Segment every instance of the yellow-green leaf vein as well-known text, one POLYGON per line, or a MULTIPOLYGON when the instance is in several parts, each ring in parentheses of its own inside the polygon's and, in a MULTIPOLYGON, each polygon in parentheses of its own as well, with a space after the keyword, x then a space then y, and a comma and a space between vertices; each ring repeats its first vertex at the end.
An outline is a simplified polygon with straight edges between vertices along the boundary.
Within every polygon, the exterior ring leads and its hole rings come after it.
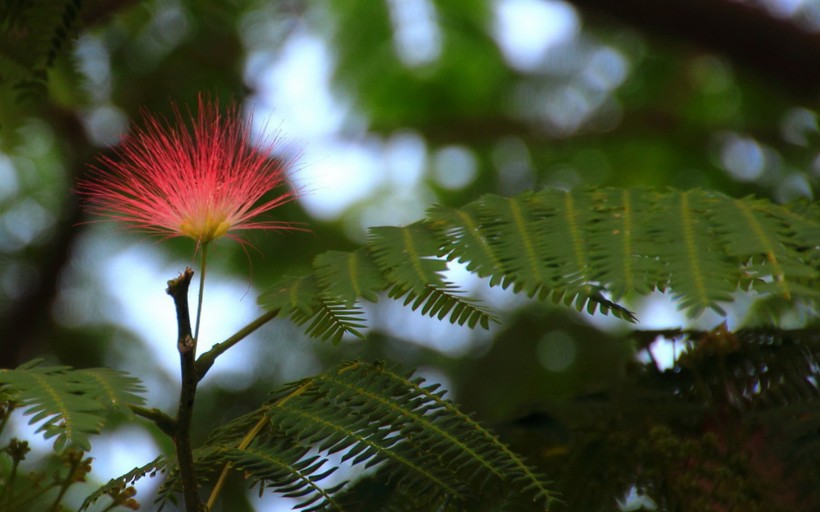
POLYGON ((773 244, 760 224, 746 204, 739 200, 734 200, 733 203, 741 213, 754 234, 760 241, 766 253, 766 257, 771 265, 774 274, 773 278, 779 288, 782 290, 784 298, 788 300, 791 298, 791 293, 787 282, 786 282, 783 270, 774 253, 773 244))
POLYGON ((698 246, 695 237, 695 231, 691 211, 688 204, 689 192, 683 192, 680 194, 681 216, 682 226, 686 256, 691 270, 697 296, 702 306, 707 308, 710 304, 699 262, 698 246))

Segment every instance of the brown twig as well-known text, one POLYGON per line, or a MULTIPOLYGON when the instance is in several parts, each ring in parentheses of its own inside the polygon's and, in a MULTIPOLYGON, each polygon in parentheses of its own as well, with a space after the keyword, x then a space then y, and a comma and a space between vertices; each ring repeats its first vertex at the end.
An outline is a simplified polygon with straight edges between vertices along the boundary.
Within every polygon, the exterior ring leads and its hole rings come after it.
POLYGON ((180 356, 181 378, 181 386, 179 404, 174 437, 183 489, 186 512, 199 512, 202 508, 199 496, 194 464, 190 435, 194 402, 198 380, 195 365, 195 343, 192 334, 188 302, 188 290, 194 272, 188 267, 184 272, 177 278, 168 281, 167 293, 173 298, 176 307, 178 330, 177 346, 180 356))
POLYGON ((734 63, 753 70, 762 78, 774 84, 778 89, 790 91, 800 97, 814 99, 820 86, 820 34, 801 28, 795 21, 776 17, 754 2, 739 2, 727 0, 689 0, 681 2, 659 2, 651 0, 569 0, 574 5, 587 13, 599 13, 622 21, 643 31, 668 39, 681 41, 725 55, 734 63))
POLYGON ((217 357, 268 322, 274 318, 279 314, 279 309, 266 312, 224 341, 216 344, 209 350, 201 355, 196 362, 196 373, 199 381, 202 379, 214 363, 217 357))
POLYGON ((172 438, 175 436, 176 428, 176 420, 163 412, 156 408, 148 408, 136 405, 130 404, 129 409, 136 415, 147 419, 153 422, 165 434, 172 438))

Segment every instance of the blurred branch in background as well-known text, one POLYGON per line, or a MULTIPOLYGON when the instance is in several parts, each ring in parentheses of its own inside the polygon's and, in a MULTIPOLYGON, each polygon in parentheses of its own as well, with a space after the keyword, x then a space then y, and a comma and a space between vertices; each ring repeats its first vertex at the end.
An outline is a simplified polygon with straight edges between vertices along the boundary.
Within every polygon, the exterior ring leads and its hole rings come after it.
POLYGON ((777 14, 780 2, 739 2, 731 0, 690 0, 683 2, 659 2, 652 0, 568 0, 586 13, 604 16, 619 20, 643 32, 663 40, 676 40, 719 54, 740 65, 754 71, 758 77, 776 87, 783 85, 800 98, 815 100, 820 90, 820 34, 815 12, 807 12, 805 17, 787 18, 777 14))
MULTIPOLYGON (((0 368, 12 368, 45 351, 53 349, 50 342, 53 335, 54 323, 52 312, 55 297, 59 289, 61 272, 70 261, 75 243, 82 231, 77 227, 84 219, 77 197, 68 189, 64 189, 63 198, 59 210, 54 214, 55 222, 52 228, 52 235, 42 245, 28 249, 32 256, 26 262, 34 267, 34 274, 24 291, 7 303, 0 315, 0 331, 4 336, 3 348, 0 352, 0 368)), ((68 187, 85 173, 88 158, 93 154, 93 147, 87 138, 85 129, 73 112, 55 108, 46 113, 50 126, 57 131, 55 135, 65 159, 64 164, 66 170, 65 183, 68 187)), ((62 186, 56 182, 50 186, 62 186)))

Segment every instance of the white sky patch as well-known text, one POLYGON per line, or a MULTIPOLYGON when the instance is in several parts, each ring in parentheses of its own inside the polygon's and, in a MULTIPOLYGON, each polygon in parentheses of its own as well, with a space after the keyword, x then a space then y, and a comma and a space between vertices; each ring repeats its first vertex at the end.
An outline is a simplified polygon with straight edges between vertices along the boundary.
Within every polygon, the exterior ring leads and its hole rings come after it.
POLYGON ((754 139, 731 133, 725 135, 720 152, 721 163, 728 173, 735 179, 741 181, 754 181, 761 177, 767 166, 767 155, 762 146, 754 139))
POLYGON ((653 293, 636 309, 636 315, 639 319, 641 329, 648 330, 666 329, 679 327, 684 324, 685 317, 677 308, 675 304, 668 295, 660 293, 653 293))
POLYGON ((280 137, 290 153, 298 153, 297 170, 290 176, 295 186, 301 191, 299 199, 310 214, 317 218, 329 220, 339 217, 347 208, 370 195, 376 188, 381 178, 378 166, 377 155, 381 149, 381 144, 376 138, 361 136, 350 142, 343 141, 339 135, 349 114, 348 109, 330 93, 330 79, 332 71, 332 59, 324 41, 303 28, 298 28, 289 38, 275 57, 268 52, 256 51, 251 54, 246 64, 246 80, 256 91, 256 96, 250 103, 257 129, 267 129, 266 137, 280 137))
POLYGON ((698 316, 690 319, 685 311, 678 310, 679 303, 673 300, 674 290, 670 293, 655 292, 643 298, 635 311, 639 321, 637 328, 645 330, 656 330, 682 327, 703 330, 711 330, 725 322, 730 330, 738 328, 753 295, 737 293, 733 304, 719 303, 726 310, 727 315, 723 316, 711 309, 707 309, 698 316))
POLYGON ((493 32, 504 56, 511 65, 519 70, 528 71, 537 68, 542 61, 544 54, 550 47, 567 41, 577 36, 580 29, 580 20, 574 9, 564 2, 539 0, 496 0, 495 5, 496 22, 493 32))
MULTIPOLYGON (((92 438, 92 449, 87 455, 93 457, 92 470, 93 477, 100 483, 107 483, 110 479, 124 474, 137 467, 141 467, 155 459, 161 452, 153 438, 143 429, 133 425, 124 427, 112 432, 106 432, 92 438)), ((157 488, 162 482, 165 475, 158 474, 156 478, 144 477, 135 484, 137 491, 136 499, 145 505, 149 505, 157 488)), ((99 503, 107 504, 106 498, 102 498, 99 503)))
POLYGON ((657 506, 651 498, 643 494, 639 493, 637 488, 633 486, 622 500, 618 500, 617 504, 620 510, 624 512, 634 512, 644 510, 656 510, 657 506))
MULTIPOLYGON (((177 324, 173 301, 165 291, 168 279, 175 278, 185 268, 186 262, 163 262, 157 251, 151 250, 150 245, 138 244, 129 247, 109 257, 104 263, 105 283, 108 288, 107 293, 119 303, 122 324, 140 335, 164 372, 175 378, 179 372, 179 357, 176 346, 177 324)), ((248 283, 228 278, 213 269, 213 264, 206 280, 198 353, 202 353, 215 343, 223 341, 256 317, 260 312, 255 303, 256 292, 248 287, 248 283)), ((247 364, 228 350, 216 363, 209 374, 209 379, 218 378, 221 372, 229 375, 247 368, 247 364)), ((197 269, 189 291, 192 328, 195 320, 199 273, 197 269)), ((219 246, 214 246, 209 254, 210 261, 218 260, 219 246)))
POLYGON ((501 311, 523 306, 529 299, 523 294, 517 294, 512 291, 512 287, 504 289, 499 286, 489 287, 489 278, 480 278, 467 270, 466 265, 456 261, 450 261, 448 265, 448 269, 444 274, 447 281, 457 284, 470 297, 478 298, 481 305, 488 308, 492 311, 501 311))
MULTIPOLYGON (((639 321, 637 328, 644 330, 651 330, 681 327, 685 325, 685 315, 678 310, 670 296, 655 292, 635 311, 639 321)), ((676 358, 680 353, 683 345, 661 338, 654 341, 649 347, 653 358, 661 371, 672 367, 676 358)))
MULTIPOLYGON (((159 455, 160 450, 149 434, 139 426, 128 426, 113 432, 105 429, 102 434, 89 437, 93 448, 85 457, 92 456, 92 479, 100 485, 137 467, 145 465, 159 455)), ((55 438, 45 439, 42 432, 35 432, 40 424, 28 425, 31 415, 23 415, 21 410, 17 410, 12 415, 2 437, 4 444, 11 436, 27 441, 31 450, 21 465, 21 471, 27 472, 37 470, 44 458, 51 456, 55 438)), ((156 479, 145 478, 136 484, 138 500, 149 503, 157 486, 161 483, 161 477, 156 479)), ((65 500, 78 506, 93 487, 83 487, 80 493, 70 492, 65 500)), ((107 503, 106 498, 102 498, 99 503, 107 503)))
MULTIPOLYGON (((638 321, 635 328, 643 330, 654 330, 684 328, 689 328, 707 331, 714 329, 724 322, 730 331, 739 328, 755 294, 738 293, 733 304, 720 304, 726 309, 727 313, 725 317, 712 310, 708 309, 695 318, 689 318, 685 311, 678 310, 678 305, 669 293, 655 292, 644 298, 636 310, 638 321)), ((675 359, 685 347, 681 344, 660 337, 649 347, 654 359, 661 370, 672 367, 675 359)))
POLYGON ((105 147, 113 145, 119 142, 128 131, 128 119, 122 110, 110 104, 104 103, 90 109, 84 113, 82 119, 86 132, 94 144, 100 147, 105 147))
POLYGON ((29 442, 29 447, 32 451, 20 465, 24 468, 36 468, 38 460, 50 454, 53 450, 55 438, 45 439, 42 432, 36 432, 41 423, 30 425, 29 422, 32 418, 32 415, 23 415, 23 410, 27 409, 22 407, 13 412, 9 419, 9 423, 4 430, 0 438, 5 446, 10 438, 15 437, 29 442))
POLYGON ((593 90, 609 92, 622 84, 627 76, 629 67, 628 60, 618 51, 611 48, 602 47, 593 51, 589 57, 582 73, 582 77, 586 86, 593 90))
POLYGON ((28 245, 43 235, 54 223, 54 215, 35 200, 28 197, 17 203, 0 218, 5 232, 14 239, 0 241, 0 246, 23 247, 28 245))
POLYGON ((378 304, 365 304, 367 311, 377 311, 377 315, 370 315, 372 327, 381 329, 399 339, 432 349, 451 357, 460 357, 472 352, 479 346, 483 345, 489 336, 485 330, 477 326, 474 330, 468 327, 450 323, 449 317, 442 320, 421 314, 421 308, 413 313, 409 308, 402 305, 404 299, 394 300, 383 298, 378 304))
POLYGON ((305 149, 300 161, 304 164, 292 178, 302 192, 300 200, 309 213, 319 219, 336 219, 351 205, 370 196, 377 188, 382 177, 376 154, 377 148, 381 146, 375 139, 368 142, 356 144, 339 142, 305 149))
POLYGON ((383 158, 390 182, 398 188, 403 189, 416 186, 423 177, 426 166, 426 146, 424 141, 418 134, 409 132, 395 134, 384 146, 383 158))
POLYGON ((84 88, 96 102, 104 102, 110 97, 112 82, 111 84, 110 52, 101 36, 95 36, 86 31, 78 38, 74 53, 79 70, 83 75, 83 84, 84 88))
POLYGON ((434 177, 441 186, 448 189, 459 189, 465 187, 471 183, 477 174, 478 163, 476 158, 472 152, 467 148, 462 146, 448 146, 438 150, 435 154, 433 169, 434 177))
POLYGON ((348 234, 352 239, 363 242, 366 238, 368 228, 379 225, 402 226, 415 222, 425 215, 425 206, 435 202, 435 195, 425 187, 413 187, 408 189, 394 188, 385 188, 384 192, 379 194, 377 201, 370 201, 358 214, 358 223, 350 226, 348 234))
POLYGON ((336 132, 340 129, 346 110, 341 103, 332 96, 330 90, 330 81, 332 70, 332 59, 324 41, 304 29, 297 29, 289 38, 275 58, 268 52, 255 51, 250 55, 246 64, 246 80, 256 91, 261 104, 253 104, 256 119, 280 119, 286 131, 285 135, 300 138, 313 138, 325 136, 336 132))
POLYGON ((783 18, 787 18, 795 15, 800 8, 815 0, 770 0, 763 3, 767 9, 772 15, 783 18))
POLYGON ((418 66, 431 63, 441 55, 442 35, 437 23, 437 18, 434 5, 428 0, 388 0, 394 31, 394 44, 397 53, 401 60, 409 66, 418 66))
POLYGON ((11 197, 15 196, 19 190, 19 182, 14 164, 11 158, 7 154, 0 153, 0 201, 4 201, 11 197))

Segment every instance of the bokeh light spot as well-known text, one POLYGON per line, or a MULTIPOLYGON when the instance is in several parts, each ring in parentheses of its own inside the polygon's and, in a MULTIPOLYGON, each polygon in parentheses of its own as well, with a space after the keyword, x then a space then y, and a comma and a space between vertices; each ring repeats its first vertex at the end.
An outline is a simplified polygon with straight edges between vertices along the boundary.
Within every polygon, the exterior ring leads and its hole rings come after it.
POLYGON ((562 331, 556 330, 548 333, 537 343, 536 350, 536 356, 539 362, 545 369, 555 372, 561 372, 566 370, 573 364, 576 359, 577 353, 577 348, 575 340, 570 336, 562 331))

